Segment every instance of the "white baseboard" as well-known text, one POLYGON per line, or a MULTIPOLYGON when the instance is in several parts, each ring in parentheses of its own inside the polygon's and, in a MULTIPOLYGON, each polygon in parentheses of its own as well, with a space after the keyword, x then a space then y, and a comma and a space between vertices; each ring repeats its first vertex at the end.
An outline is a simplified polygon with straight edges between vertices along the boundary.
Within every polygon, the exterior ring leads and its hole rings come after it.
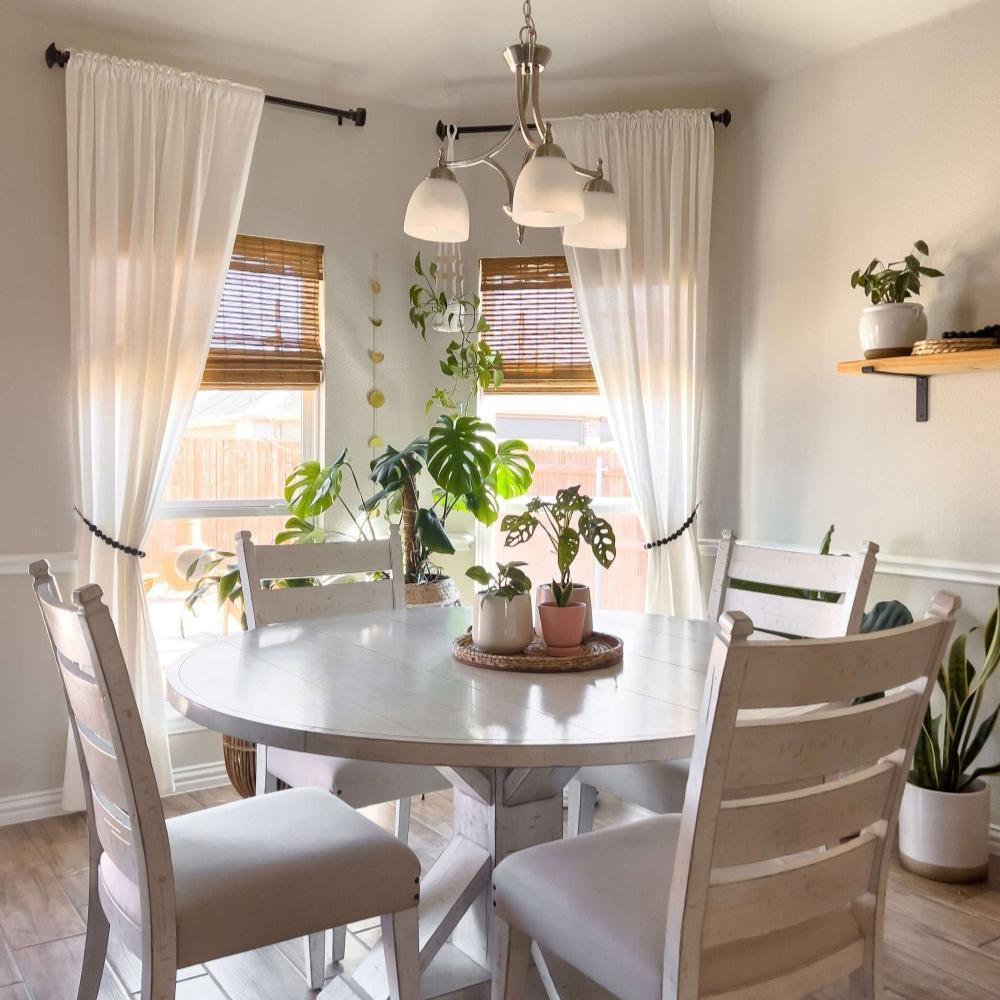
MULTIPOLYGON (((18 824, 51 817, 63 814, 61 787, 42 791, 9 796, 0 799, 0 826, 18 824)), ((174 768, 175 794, 186 793, 225 785, 228 781, 224 763, 218 761, 202 764, 174 768)))

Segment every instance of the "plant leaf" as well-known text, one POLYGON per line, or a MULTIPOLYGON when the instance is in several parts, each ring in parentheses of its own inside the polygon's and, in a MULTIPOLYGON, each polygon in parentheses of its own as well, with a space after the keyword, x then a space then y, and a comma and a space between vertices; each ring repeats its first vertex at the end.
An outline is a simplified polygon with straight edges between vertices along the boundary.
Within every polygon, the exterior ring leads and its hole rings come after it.
POLYGON ((441 521, 435 512, 426 508, 419 508, 415 520, 415 525, 418 538, 422 546, 430 552, 440 554, 454 554, 455 549, 447 534, 441 521))
POLYGON ((473 416, 461 416, 454 418, 448 414, 443 414, 432 428, 428 436, 427 455, 427 468, 437 484, 450 493, 467 494, 478 490, 489 472, 496 453, 496 446, 491 436, 494 432, 493 426, 473 416))
POLYGON ((498 496, 504 499, 512 499, 524 494, 530 489, 535 465, 529 454, 527 444, 518 438, 504 441, 499 444, 489 473, 498 496))

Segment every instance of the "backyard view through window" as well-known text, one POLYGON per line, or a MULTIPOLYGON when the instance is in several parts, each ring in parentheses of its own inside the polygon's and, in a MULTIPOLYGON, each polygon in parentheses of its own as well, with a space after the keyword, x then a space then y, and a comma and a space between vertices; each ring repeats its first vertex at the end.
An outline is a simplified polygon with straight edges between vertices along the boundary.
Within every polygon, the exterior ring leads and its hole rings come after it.
MULTIPOLYGON (((573 564, 573 580, 590 585, 595 608, 644 610, 646 566, 645 541, 590 362, 564 257, 486 258, 480 262, 480 287, 484 315, 491 327, 485 338, 504 355, 505 382, 500 391, 485 393, 480 401, 479 414, 495 425, 499 439, 520 438, 527 443, 536 466, 531 494, 550 498, 561 488, 579 483, 581 491, 594 499, 594 509, 612 524, 617 540, 617 559, 609 571, 601 569, 585 549, 573 564)), ((479 533, 480 554, 488 564, 516 559, 527 562, 526 571, 536 586, 550 581, 557 571, 547 538, 540 531, 525 545, 506 549, 500 524, 503 514, 523 510, 527 497, 501 503, 501 516, 491 529, 479 533)))
MULTIPOLYGON (((319 392, 324 366, 322 346, 323 246, 242 234, 236 238, 201 386, 149 538, 145 542, 144 574, 150 612, 162 662, 168 665, 189 646, 241 626, 230 604, 219 607, 214 589, 191 609, 184 604, 194 585, 185 575, 194 560, 211 558, 212 551, 233 552, 236 531, 248 529, 256 542, 271 543, 288 516, 283 496, 285 478, 298 463, 318 454, 319 392)), ((229 557, 221 566, 236 565, 229 557)))

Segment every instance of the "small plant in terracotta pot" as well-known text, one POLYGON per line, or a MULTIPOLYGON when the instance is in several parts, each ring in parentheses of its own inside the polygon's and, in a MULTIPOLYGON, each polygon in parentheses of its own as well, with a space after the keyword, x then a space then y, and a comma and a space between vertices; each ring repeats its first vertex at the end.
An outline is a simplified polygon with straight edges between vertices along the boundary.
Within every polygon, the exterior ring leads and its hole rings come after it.
POLYGON ((498 563, 496 576, 478 565, 468 568, 466 575, 486 588, 474 596, 472 640, 478 648, 488 653, 509 654, 522 652, 533 639, 532 613, 530 592, 531 582, 521 568, 526 563, 513 562, 505 564, 498 563))
POLYGON ((575 652, 580 643, 592 630, 592 616, 589 589, 572 581, 572 565, 581 548, 581 542, 589 547, 598 563, 604 568, 610 568, 616 556, 616 541, 612 525, 593 511, 591 498, 581 493, 578 485, 559 490, 553 500, 531 499, 523 513, 504 516, 500 526, 507 534, 504 542, 508 546, 517 546, 530 540, 539 528, 546 534, 554 551, 560 576, 551 583, 551 590, 539 588, 538 609, 541 631, 550 653, 561 650, 567 654, 575 652), (579 619, 579 631, 575 625, 579 619))

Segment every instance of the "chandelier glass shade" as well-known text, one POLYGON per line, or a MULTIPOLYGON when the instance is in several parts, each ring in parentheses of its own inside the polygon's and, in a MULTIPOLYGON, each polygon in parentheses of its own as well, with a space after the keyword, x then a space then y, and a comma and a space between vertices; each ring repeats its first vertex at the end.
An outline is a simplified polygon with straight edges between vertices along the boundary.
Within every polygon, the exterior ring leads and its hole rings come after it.
POLYGON ((545 121, 540 108, 540 77, 551 56, 551 49, 538 43, 529 0, 523 0, 524 19, 519 42, 507 47, 503 55, 515 78, 515 122, 494 147, 469 159, 447 159, 442 146, 438 166, 418 185, 408 204, 404 221, 405 234, 434 242, 463 242, 469 238, 469 205, 453 171, 479 165, 491 167, 507 185, 507 199, 503 209, 515 223, 517 244, 522 242, 525 227, 564 228, 564 244, 580 248, 619 249, 626 247, 627 233, 625 213, 609 180, 604 177, 602 161, 594 170, 572 163, 552 140, 551 122, 545 121), (518 135, 527 147, 526 159, 515 182, 496 157, 518 135))
POLYGON ((450 243, 466 242, 469 238, 470 222, 468 201, 453 172, 441 162, 415 189, 409 200, 404 219, 404 233, 413 237, 433 242, 450 243))

